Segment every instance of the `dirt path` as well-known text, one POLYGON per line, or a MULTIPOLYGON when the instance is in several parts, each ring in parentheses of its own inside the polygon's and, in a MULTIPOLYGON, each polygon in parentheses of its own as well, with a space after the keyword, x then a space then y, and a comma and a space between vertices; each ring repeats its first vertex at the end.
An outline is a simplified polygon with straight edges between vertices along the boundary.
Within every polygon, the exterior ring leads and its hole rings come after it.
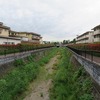
POLYGON ((58 55, 54 57, 49 61, 50 62, 43 67, 44 68, 44 72, 43 70, 42 74, 40 74, 38 78, 40 78, 36 81, 34 81, 31 87, 33 87, 30 89, 32 89, 30 94, 27 96, 26 97, 24 100, 50 100, 49 97, 49 90, 52 84, 52 78, 49 76, 53 74, 53 71, 56 64, 57 64, 59 55, 58 55))

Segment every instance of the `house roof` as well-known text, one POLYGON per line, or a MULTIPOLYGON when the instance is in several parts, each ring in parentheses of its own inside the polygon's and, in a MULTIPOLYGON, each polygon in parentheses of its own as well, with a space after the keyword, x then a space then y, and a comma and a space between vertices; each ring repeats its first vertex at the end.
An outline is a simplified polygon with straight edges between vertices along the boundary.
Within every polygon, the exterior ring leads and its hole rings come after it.
POLYGON ((26 34, 31 34, 39 36, 41 35, 33 32, 19 32, 17 33, 26 34))
POLYGON ((94 32, 92 31, 88 31, 82 34, 77 37, 78 38, 87 34, 91 32, 94 32))
POLYGON ((41 35, 33 32, 31 32, 29 33, 35 35, 39 36, 41 35))
POLYGON ((0 22, 0 25, 3 25, 3 22, 0 22))
POLYGON ((0 28, 6 29, 10 30, 10 27, 4 26, 0 26, 0 28))
POLYGON ((0 22, 0 28, 6 29, 10 30, 10 27, 6 26, 3 25, 3 22, 0 22))
POLYGON ((95 26, 92 30, 94 30, 98 28, 100 29, 100 25, 95 26))
POLYGON ((18 32, 11 30, 9 31, 13 33, 18 33, 18 32))

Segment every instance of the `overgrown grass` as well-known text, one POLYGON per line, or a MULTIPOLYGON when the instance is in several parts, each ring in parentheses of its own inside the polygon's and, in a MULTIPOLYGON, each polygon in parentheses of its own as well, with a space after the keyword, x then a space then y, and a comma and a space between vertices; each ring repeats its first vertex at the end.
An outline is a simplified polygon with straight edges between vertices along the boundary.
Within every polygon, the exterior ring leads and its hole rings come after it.
POLYGON ((53 86, 50 92, 50 99, 53 100, 93 100, 93 97, 91 92, 92 90, 92 83, 90 78, 88 77, 87 77, 86 73, 82 67, 81 67, 78 69, 77 69, 72 65, 70 60, 71 54, 69 51, 64 48, 62 49, 61 50, 61 59, 58 65, 56 74, 53 80, 53 86))
POLYGON ((16 60, 14 64, 17 67, 12 71, 7 75, 3 77, 5 78, 0 79, 0 100, 16 100, 19 94, 20 95, 23 91, 27 90, 27 88, 30 82, 34 80, 37 76, 39 73, 40 66, 41 68, 44 64, 48 63, 48 62, 50 59, 51 58, 56 54, 57 50, 58 49, 53 49, 50 51, 43 57, 38 61, 37 62, 35 61, 33 56, 29 56, 27 59, 29 63, 28 64, 24 63, 26 62, 24 61, 20 59, 21 60, 16 60))

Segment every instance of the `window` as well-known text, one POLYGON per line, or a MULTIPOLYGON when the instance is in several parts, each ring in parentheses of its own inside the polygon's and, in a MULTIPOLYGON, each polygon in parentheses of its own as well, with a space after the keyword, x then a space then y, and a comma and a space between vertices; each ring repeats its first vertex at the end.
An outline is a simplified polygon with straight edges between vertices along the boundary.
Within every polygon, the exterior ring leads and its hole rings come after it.
POLYGON ((7 42, 4 42, 4 44, 7 44, 7 42))
POLYGON ((12 44, 15 44, 13 41, 12 44))
POLYGON ((4 30, 7 31, 7 29, 4 30))

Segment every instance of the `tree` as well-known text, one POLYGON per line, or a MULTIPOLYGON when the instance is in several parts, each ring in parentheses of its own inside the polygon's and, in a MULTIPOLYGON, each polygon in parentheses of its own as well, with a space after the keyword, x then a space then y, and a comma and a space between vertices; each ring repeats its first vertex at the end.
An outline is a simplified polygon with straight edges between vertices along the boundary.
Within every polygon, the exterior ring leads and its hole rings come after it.
POLYGON ((63 44, 68 44, 69 42, 69 40, 63 40, 63 44))

